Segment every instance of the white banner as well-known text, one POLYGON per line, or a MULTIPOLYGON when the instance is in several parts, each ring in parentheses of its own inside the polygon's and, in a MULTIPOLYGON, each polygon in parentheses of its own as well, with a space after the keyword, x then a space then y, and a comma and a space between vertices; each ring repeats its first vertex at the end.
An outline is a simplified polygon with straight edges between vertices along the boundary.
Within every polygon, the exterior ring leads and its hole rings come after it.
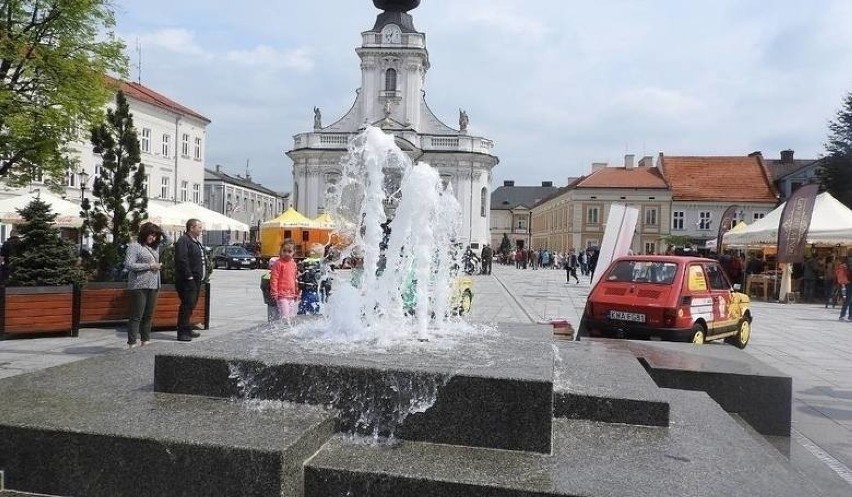
POLYGON ((593 288, 614 259, 628 254, 632 244, 639 215, 639 207, 618 203, 613 203, 610 209, 598 259, 591 283, 593 288))

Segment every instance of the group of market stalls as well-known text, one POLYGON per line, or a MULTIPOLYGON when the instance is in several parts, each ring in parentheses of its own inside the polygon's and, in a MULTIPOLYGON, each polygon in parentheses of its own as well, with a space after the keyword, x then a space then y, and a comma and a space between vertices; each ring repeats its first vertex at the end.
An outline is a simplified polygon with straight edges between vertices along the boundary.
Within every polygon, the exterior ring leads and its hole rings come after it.
MULTIPOLYGON (((313 220, 307 218, 291 207, 276 218, 260 225, 260 238, 263 255, 270 256, 277 255, 281 244, 286 239, 291 239, 295 242, 298 253, 304 251, 314 243, 327 244, 332 240, 333 222, 328 214, 324 214, 313 220)), ((250 228, 247 224, 196 204, 187 202, 168 206, 149 202, 146 212, 146 220, 157 224, 166 232, 180 233, 184 231, 186 222, 190 219, 198 219, 203 222, 205 231, 217 231, 231 234, 248 233, 250 228)), ((49 192, 36 192, 0 200, 0 222, 15 225, 24 221, 19 212, 25 208, 36 198, 48 204, 52 212, 57 214, 54 225, 62 230, 68 239, 78 239, 78 231, 83 223, 80 205, 66 200, 49 192)), ((231 236, 234 240, 239 237, 231 236)))
MULTIPOLYGON (((852 211, 828 193, 828 191, 817 195, 806 239, 811 251, 809 255, 820 257, 831 255, 837 257, 846 257, 848 248, 852 245, 852 211)), ((774 256, 777 251, 778 230, 784 208, 786 204, 782 204, 762 218, 749 225, 740 223, 723 235, 723 248, 741 248, 762 250, 766 256, 774 256)), ((784 300, 787 293, 791 292, 790 268, 776 268, 772 265, 771 270, 775 271, 780 270, 783 276, 778 291, 780 300, 784 300)))

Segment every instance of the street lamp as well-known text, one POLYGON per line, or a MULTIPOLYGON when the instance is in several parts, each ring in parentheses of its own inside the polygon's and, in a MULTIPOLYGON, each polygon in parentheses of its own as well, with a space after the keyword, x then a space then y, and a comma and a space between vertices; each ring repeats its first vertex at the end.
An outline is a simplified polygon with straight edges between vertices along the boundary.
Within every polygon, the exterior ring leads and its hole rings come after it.
MULTIPOLYGON (((89 175, 84 169, 78 173, 80 181, 81 193, 81 210, 84 206, 86 186, 89 175)), ((79 235, 79 246, 80 254, 82 254, 83 248, 84 228, 81 224, 79 235)))

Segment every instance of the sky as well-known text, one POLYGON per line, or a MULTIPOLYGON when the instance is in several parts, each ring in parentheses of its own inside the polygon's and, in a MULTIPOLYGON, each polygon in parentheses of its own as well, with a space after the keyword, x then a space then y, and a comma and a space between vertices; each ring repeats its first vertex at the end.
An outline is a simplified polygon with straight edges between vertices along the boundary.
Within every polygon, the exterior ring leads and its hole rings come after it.
MULTIPOLYGON (((560 0, 424 0, 412 13, 416 29, 425 33, 431 66, 426 76, 426 100, 433 112, 448 125, 457 127, 460 107, 470 116, 469 134, 493 139, 500 163, 494 170, 494 188, 511 179, 518 185, 565 184, 568 178, 590 173, 593 161, 622 166, 625 155, 742 155, 761 150, 765 158, 779 158, 780 150, 794 149, 796 158, 817 158, 823 153, 829 124, 852 88, 852 2, 845 0, 610 0, 595 2, 560 0)), ((280 191, 292 190, 292 167, 284 152, 293 147, 293 135, 312 130, 313 106, 321 107, 324 125, 343 117, 354 101, 361 74, 356 49, 379 13, 370 0, 293 1, 289 0, 116 0, 117 34, 125 40, 133 67, 131 77, 210 118, 206 154, 206 168, 221 164, 225 173, 245 175, 247 162, 253 180, 280 191), (142 52, 141 65, 136 52, 137 40, 142 52)))

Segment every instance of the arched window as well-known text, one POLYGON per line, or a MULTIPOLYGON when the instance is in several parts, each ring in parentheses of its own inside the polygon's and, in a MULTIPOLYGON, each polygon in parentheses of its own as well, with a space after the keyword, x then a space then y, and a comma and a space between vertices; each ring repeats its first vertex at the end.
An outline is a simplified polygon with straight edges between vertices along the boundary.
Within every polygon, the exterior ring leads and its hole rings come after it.
POLYGON ((385 91, 396 91, 397 87, 397 72, 394 68, 389 68, 386 72, 385 91))
POLYGON ((481 217, 486 217, 486 211, 487 193, 487 189, 488 188, 484 187, 481 189, 480 200, 480 213, 481 217))

